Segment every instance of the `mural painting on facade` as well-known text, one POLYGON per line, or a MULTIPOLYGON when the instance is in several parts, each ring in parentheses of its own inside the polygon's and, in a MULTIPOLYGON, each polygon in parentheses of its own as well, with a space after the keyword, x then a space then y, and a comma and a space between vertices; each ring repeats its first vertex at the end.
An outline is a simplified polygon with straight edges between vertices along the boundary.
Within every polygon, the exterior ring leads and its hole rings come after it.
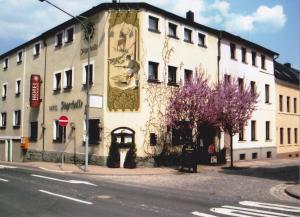
POLYGON ((96 16, 90 17, 89 18, 87 22, 86 20, 86 28, 87 28, 89 32, 86 32, 83 28, 82 31, 82 37, 81 35, 82 41, 81 39, 80 55, 81 59, 86 59, 88 56, 88 33, 91 35, 90 48, 91 53, 89 54, 92 56, 96 56, 99 45, 98 44, 98 29, 99 17, 97 14, 96 16))
POLYGON ((110 111, 135 111, 139 109, 140 102, 139 95, 139 73, 140 69, 139 56, 139 26, 138 11, 124 11, 120 12, 117 12, 111 12, 110 16, 109 25, 108 60, 108 107, 110 111))

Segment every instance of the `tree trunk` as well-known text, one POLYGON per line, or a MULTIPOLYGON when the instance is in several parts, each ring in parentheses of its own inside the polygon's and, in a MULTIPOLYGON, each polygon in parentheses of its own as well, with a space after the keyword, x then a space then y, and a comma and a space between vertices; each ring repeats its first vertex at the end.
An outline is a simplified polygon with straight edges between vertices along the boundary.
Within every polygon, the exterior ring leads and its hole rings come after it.
POLYGON ((231 162, 230 167, 233 168, 233 137, 231 133, 230 136, 230 148, 231 162))

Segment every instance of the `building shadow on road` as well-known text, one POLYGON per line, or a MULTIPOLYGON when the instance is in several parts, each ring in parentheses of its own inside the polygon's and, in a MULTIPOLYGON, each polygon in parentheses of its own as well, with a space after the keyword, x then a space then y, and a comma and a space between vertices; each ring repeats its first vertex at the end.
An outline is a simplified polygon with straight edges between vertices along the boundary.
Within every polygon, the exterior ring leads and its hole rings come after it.
POLYGON ((255 168, 240 167, 228 168, 223 167, 220 173, 223 173, 228 175, 232 175, 247 176, 260 178, 265 179, 277 180, 286 182, 292 184, 296 184, 300 183, 299 179, 299 175, 300 169, 299 171, 299 166, 294 165, 292 166, 287 166, 272 168, 263 167, 255 168))

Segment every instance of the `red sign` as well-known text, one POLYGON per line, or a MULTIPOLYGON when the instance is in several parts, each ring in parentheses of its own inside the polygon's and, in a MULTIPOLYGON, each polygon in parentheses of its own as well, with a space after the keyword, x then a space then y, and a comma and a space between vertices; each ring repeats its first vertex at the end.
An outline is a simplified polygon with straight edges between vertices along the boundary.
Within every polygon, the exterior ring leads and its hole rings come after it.
POLYGON ((68 117, 65 116, 61 116, 58 121, 59 126, 64 127, 68 125, 68 117))
POLYGON ((31 75, 30 86, 30 106, 34 108, 39 108, 41 100, 40 99, 40 90, 41 80, 40 75, 31 75))

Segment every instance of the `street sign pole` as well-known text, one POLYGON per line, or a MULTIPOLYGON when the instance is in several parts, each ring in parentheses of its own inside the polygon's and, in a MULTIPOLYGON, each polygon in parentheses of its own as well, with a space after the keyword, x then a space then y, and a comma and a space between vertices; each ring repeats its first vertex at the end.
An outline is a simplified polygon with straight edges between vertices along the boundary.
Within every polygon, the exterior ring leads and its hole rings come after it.
POLYGON ((64 155, 65 141, 66 127, 68 124, 68 117, 64 116, 61 116, 58 121, 59 126, 62 127, 62 151, 61 158, 62 156, 61 163, 61 167, 63 167, 64 163, 64 155))

